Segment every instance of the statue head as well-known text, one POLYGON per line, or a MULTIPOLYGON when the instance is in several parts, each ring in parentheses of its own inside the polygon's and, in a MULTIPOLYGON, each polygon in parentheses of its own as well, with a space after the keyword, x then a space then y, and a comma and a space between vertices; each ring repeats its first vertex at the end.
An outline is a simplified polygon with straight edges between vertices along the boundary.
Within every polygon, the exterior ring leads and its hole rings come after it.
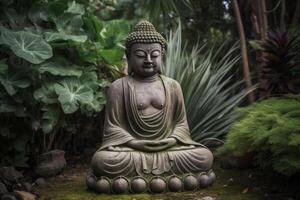
POLYGON ((166 42, 162 35, 156 31, 154 27, 150 22, 146 21, 142 21, 136 25, 133 32, 128 35, 125 45, 126 49, 126 55, 128 63, 128 74, 135 74, 141 77, 147 77, 155 75, 156 73, 160 73, 160 69, 162 60, 162 56, 166 48, 166 42))

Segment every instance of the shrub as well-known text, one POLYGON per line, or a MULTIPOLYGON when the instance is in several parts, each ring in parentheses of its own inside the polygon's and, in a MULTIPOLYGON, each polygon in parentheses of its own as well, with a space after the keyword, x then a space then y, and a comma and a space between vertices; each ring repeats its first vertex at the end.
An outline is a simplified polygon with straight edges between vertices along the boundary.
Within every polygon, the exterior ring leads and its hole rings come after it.
POLYGON ((27 155, 28 142, 35 142, 34 148, 40 151, 45 151, 55 148, 64 148, 64 144, 69 141, 72 135, 79 133, 83 135, 96 130, 95 122, 106 101, 105 94, 105 88, 111 80, 119 76, 123 63, 124 50, 121 44, 129 30, 129 25, 123 20, 102 21, 91 13, 87 12, 84 6, 74 1, 61 0, 51 1, 26 1, 12 0, 0 2, 1 19, 0 24, 0 133, 1 158, 0 164, 25 165, 14 160, 26 161, 27 158, 19 159, 21 151, 23 156, 27 155))
POLYGON ((286 99, 272 98, 238 110, 243 114, 243 115, 239 121, 235 123, 226 137, 225 144, 218 149, 218 155, 223 156, 229 155, 240 156, 253 151, 255 155, 255 160, 258 165, 263 168, 270 169, 285 175, 292 175, 300 172, 300 159, 299 155, 300 151, 300 103, 299 99, 286 99))

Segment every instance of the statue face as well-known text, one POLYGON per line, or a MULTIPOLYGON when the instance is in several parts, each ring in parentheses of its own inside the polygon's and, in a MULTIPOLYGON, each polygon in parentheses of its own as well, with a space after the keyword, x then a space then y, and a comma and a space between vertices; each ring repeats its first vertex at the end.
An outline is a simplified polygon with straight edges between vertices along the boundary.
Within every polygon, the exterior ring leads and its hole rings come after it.
POLYGON ((131 46, 131 48, 129 53, 128 64, 130 68, 131 68, 135 75, 137 75, 141 77, 148 77, 152 76, 156 74, 160 71, 161 66, 162 54, 162 48, 160 44, 158 43, 152 43, 148 44, 140 43, 136 43, 131 46))

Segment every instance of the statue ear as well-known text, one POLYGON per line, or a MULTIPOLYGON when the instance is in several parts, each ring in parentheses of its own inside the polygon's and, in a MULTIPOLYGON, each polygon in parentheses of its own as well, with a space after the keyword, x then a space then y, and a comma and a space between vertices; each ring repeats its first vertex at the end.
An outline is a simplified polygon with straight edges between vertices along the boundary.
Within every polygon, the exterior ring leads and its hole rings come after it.
POLYGON ((130 51, 127 49, 125 49, 126 60, 127 64, 127 71, 128 75, 132 75, 133 73, 132 68, 129 64, 128 62, 130 58, 130 51))
POLYGON ((125 51, 126 59, 129 60, 130 56, 130 51, 127 49, 125 49, 125 51))

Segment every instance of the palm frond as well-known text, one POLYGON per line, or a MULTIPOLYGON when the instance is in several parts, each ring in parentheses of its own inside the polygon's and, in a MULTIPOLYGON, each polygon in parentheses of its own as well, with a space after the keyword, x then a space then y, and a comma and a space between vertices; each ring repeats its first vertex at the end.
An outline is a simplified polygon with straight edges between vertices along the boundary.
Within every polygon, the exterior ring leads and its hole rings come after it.
POLYGON ((199 45, 197 42, 190 52, 182 42, 181 27, 180 24, 175 33, 171 32, 168 39, 168 51, 165 60, 163 71, 165 75, 178 81, 181 85, 185 101, 187 116, 193 140, 200 142, 209 138, 219 138, 226 133, 238 116, 235 111, 236 106, 244 99, 248 92, 242 86, 244 81, 234 81, 232 72, 240 59, 238 52, 238 45, 236 44, 227 49, 228 43, 224 42, 221 46, 215 46, 208 49, 206 44, 199 45))

